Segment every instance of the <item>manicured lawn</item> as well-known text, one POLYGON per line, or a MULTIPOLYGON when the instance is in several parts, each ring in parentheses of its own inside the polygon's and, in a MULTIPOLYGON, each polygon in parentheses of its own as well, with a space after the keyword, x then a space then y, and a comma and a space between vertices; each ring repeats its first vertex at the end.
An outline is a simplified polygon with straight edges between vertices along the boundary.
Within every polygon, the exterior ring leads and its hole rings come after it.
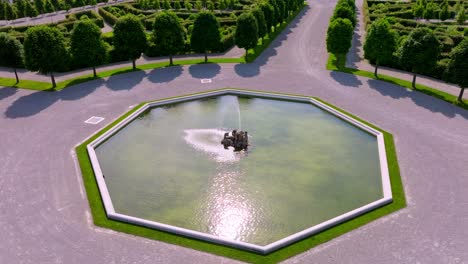
MULTIPOLYGON (((144 103, 137 106, 116 120, 80 145, 75 148, 77 155, 83 178, 83 180, 95 225, 134 235, 178 245, 231 258, 254 263, 276 263, 330 240, 379 218, 405 207, 406 205, 405 197, 399 169, 395 147, 392 135, 354 116, 353 117, 377 130, 381 131, 384 135, 389 172, 392 187, 393 197, 393 202, 370 212, 286 247, 271 253, 265 256, 232 248, 180 236, 143 227, 133 225, 108 219, 105 212, 97 185, 92 167, 85 146, 115 125, 123 119, 141 107, 144 103)), ((334 106, 322 101, 324 103, 351 116, 350 114, 334 106)))
POLYGON ((415 90, 431 96, 436 97, 445 101, 449 103, 454 104, 465 109, 468 109, 468 100, 463 99, 463 103, 457 102, 457 96, 441 91, 431 87, 416 83, 416 88, 414 89, 411 81, 404 80, 390 76, 382 74, 378 74, 378 77, 375 76, 373 72, 370 72, 346 67, 345 64, 346 59, 346 55, 342 54, 337 55, 329 53, 329 56, 326 67, 328 71, 329 70, 347 73, 387 82, 407 88, 415 90))

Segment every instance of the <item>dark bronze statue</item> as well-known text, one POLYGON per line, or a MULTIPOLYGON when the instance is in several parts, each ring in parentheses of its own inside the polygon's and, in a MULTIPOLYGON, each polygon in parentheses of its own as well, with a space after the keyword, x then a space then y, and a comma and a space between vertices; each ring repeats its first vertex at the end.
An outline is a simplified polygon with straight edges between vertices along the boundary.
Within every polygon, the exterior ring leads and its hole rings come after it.
POLYGON ((241 131, 237 132, 237 130, 233 130, 231 134, 233 135, 229 136, 229 133, 225 133, 224 136, 223 141, 222 139, 221 143, 224 147, 226 149, 231 146, 234 147, 234 151, 248 150, 247 149, 249 144, 248 143, 248 133, 243 131, 241 131))

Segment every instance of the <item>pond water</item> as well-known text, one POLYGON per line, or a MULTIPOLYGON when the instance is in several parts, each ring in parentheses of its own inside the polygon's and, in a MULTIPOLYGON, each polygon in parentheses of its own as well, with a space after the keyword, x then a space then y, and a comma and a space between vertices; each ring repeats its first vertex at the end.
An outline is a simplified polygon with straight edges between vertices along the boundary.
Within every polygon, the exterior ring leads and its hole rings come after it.
POLYGON ((263 246, 379 199, 383 196, 377 142, 377 138, 311 104, 258 98, 250 98, 227 95, 154 108, 143 114, 95 149, 116 212, 162 223, 206 233, 225 238, 263 246), (220 143, 224 133, 235 129, 248 130, 250 145, 248 151, 235 152, 231 149, 225 150, 220 143))

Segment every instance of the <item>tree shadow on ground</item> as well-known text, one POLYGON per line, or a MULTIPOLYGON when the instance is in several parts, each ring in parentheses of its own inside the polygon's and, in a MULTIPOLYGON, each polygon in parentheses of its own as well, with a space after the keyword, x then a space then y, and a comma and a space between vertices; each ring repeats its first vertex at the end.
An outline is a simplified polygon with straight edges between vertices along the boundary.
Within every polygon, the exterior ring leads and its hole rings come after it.
POLYGON ((352 68, 358 68, 357 63, 361 61, 361 57, 359 55, 360 48, 362 45, 360 31, 361 22, 360 20, 361 12, 359 8, 357 8, 356 10, 357 16, 356 14, 357 19, 358 17, 354 32, 352 40, 352 45, 350 50, 347 54, 346 59, 346 66, 352 68))
MULTIPOLYGON (((36 91, 31 94, 20 97, 9 106, 4 115, 9 118, 19 118, 32 116, 37 114, 49 107, 59 100, 71 101, 80 99, 90 94, 105 83, 105 80, 101 79, 98 79, 77 85, 72 89, 66 89, 59 91, 36 91)), ((0 89, 1 92, 4 89, 0 89)))
POLYGON ((175 79, 181 75, 183 71, 183 67, 181 66, 171 66, 167 67, 156 69, 151 70, 148 74, 148 80, 153 83, 166 83, 171 81, 175 79))
POLYGON ((8 107, 4 115, 9 118, 18 118, 32 116, 42 111, 58 101, 60 97, 58 93, 52 92, 47 92, 41 91, 43 92, 35 92, 31 94, 23 96, 17 99, 12 105, 8 107))
POLYGON ((206 63, 201 64, 196 64, 192 65, 189 67, 189 71, 190 75, 194 78, 202 79, 206 79, 213 78, 220 73, 221 68, 219 64, 213 63, 206 63))
POLYGON ((17 88, 6 87, 4 88, 0 88, 0 100, 2 100, 6 98, 15 94, 18 90, 17 88))
POLYGON ((435 113, 440 113, 448 117, 452 118, 458 115, 464 118, 464 119, 468 119, 468 110, 463 109, 463 108, 450 103, 433 96, 427 95, 421 92, 413 90, 409 90, 401 86, 377 80, 370 79, 366 82, 368 82, 369 87, 377 91, 385 96, 389 96, 396 99, 407 98, 411 99, 415 104, 435 113))
POLYGON ((102 86, 105 82, 105 80, 103 79, 94 79, 96 80, 86 82, 75 86, 73 89, 64 89, 58 92, 61 100, 77 100, 87 96, 88 95, 95 91, 98 87, 102 86))
POLYGON ((128 90, 132 89, 135 86, 142 81, 146 74, 145 72, 141 70, 136 70, 138 71, 130 71, 132 72, 122 74, 120 73, 109 77, 106 82, 106 86, 110 89, 115 91, 128 90))
POLYGON ((236 74, 244 78, 248 78, 256 76, 260 74, 260 68, 268 63, 270 59, 278 54, 276 49, 281 46, 283 42, 287 40, 290 33, 292 33, 292 29, 296 28, 302 19, 308 12, 310 8, 307 4, 303 9, 282 31, 261 53, 253 62, 245 64, 236 64, 234 67, 236 74))
POLYGON ((330 75, 334 80, 342 85, 350 87, 354 87, 356 88, 361 85, 362 85, 362 83, 355 75, 341 72, 333 71, 332 72, 331 70, 330 75))

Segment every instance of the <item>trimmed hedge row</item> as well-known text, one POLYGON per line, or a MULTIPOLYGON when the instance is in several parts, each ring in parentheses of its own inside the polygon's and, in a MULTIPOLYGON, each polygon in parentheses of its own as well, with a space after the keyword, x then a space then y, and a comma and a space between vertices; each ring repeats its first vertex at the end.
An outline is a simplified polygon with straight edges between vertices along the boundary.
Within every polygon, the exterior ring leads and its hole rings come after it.
MULTIPOLYGON (((385 17, 390 23, 393 29, 397 31, 400 37, 399 44, 412 31, 416 28, 422 27, 426 27, 433 31, 440 44, 441 53, 438 59, 437 65, 432 71, 427 73, 427 75, 435 78, 442 79, 449 59, 449 54, 464 38, 468 37, 468 28, 458 25, 453 22, 431 22, 424 20, 418 20, 414 19, 414 14, 412 9, 413 3, 408 3, 393 1, 386 1, 364 0, 363 5, 363 11, 366 30, 372 22, 380 18, 385 17)), ((381 65, 399 69, 403 69, 395 56, 393 62, 381 65)), ((458 1, 448 1, 450 5, 455 5, 458 1)), ((438 4, 443 1, 433 1, 438 4)))

